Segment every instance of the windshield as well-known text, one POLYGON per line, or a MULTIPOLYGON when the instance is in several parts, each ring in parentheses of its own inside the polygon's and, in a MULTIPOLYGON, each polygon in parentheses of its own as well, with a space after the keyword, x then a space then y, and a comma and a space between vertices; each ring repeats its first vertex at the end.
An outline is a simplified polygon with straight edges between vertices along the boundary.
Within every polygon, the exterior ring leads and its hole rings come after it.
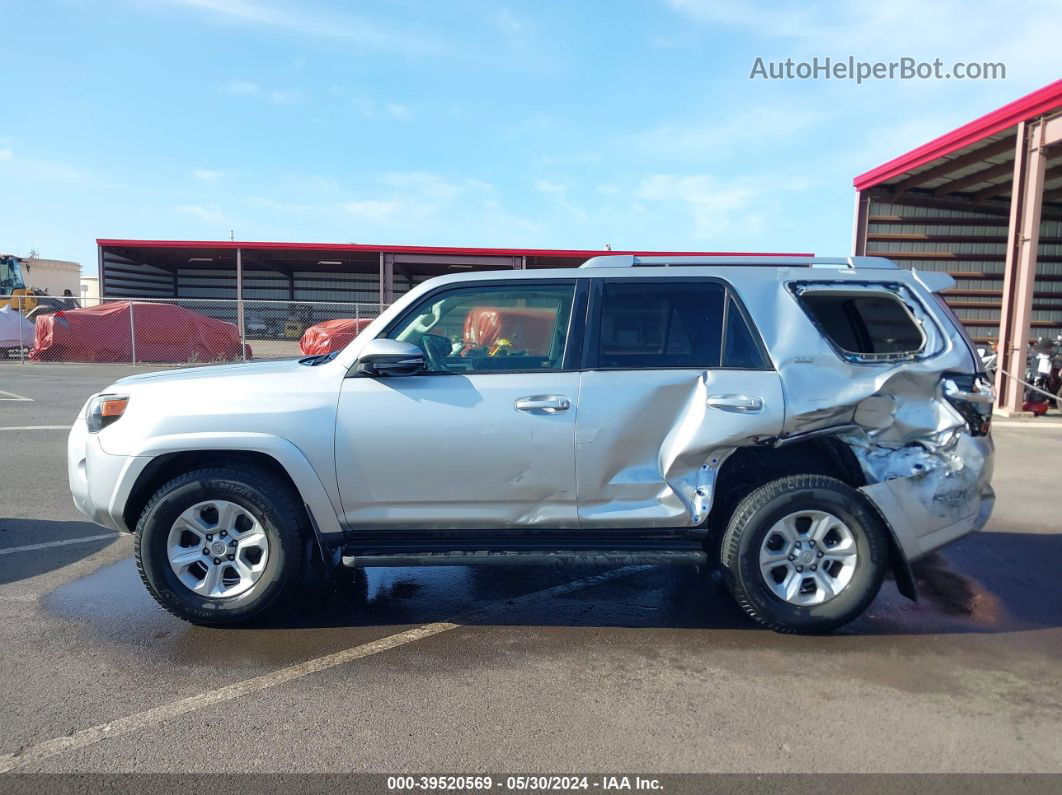
POLYGON ((13 257, 5 256, 0 258, 0 291, 6 294, 16 289, 23 289, 25 285, 22 278, 20 264, 19 260, 13 257))

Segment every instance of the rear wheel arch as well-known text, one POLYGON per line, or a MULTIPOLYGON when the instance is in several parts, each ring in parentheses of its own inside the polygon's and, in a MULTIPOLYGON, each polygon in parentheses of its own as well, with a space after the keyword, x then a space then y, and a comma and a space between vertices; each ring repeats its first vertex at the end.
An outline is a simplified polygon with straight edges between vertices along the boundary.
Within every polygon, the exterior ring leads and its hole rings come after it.
POLYGON ((725 529, 734 510, 740 501, 751 492, 765 483, 788 475, 801 474, 814 474, 834 478, 856 489, 866 484, 865 477, 854 454, 846 444, 835 439, 827 437, 779 447, 751 446, 738 448, 724 461, 716 481, 712 505, 708 518, 709 528, 720 533, 725 529))
MULTIPOLYGON (((762 447, 741 447, 729 456, 720 470, 708 519, 712 553, 718 561, 719 544, 737 505, 750 493, 767 482, 790 475, 803 474, 820 475, 836 479, 856 490, 868 484, 866 477, 854 453, 848 445, 836 438, 825 437, 778 448, 762 447)), ((900 594, 912 600, 917 600, 915 581, 908 561, 895 537, 893 529, 872 501, 860 492, 868 508, 880 522, 889 543, 889 563, 900 594)))
POLYGON ((833 477, 810 474, 794 474, 775 479, 753 489, 734 510, 722 539, 721 566, 727 585, 743 610, 761 624, 780 632, 827 632, 861 615, 877 595, 890 561, 887 527, 868 500, 853 487, 833 477), (770 547, 772 539, 783 542, 786 537, 791 543, 770 547), (842 560, 851 561, 845 577, 842 560), (788 585, 800 586, 799 593, 788 585), (784 583, 778 573, 786 574, 784 583), (812 589, 805 593, 804 584, 812 589))

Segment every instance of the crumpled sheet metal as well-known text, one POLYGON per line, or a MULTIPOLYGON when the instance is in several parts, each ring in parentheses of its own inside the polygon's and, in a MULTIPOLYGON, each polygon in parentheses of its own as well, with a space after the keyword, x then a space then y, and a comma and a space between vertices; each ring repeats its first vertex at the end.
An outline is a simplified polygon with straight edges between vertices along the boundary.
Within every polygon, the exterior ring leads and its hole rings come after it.
MULTIPOLYGON (((925 306, 908 288, 898 283, 889 290, 906 303, 926 335, 925 355, 892 361, 864 363, 855 358, 845 361, 820 333, 804 333, 812 323, 788 288, 773 291, 774 312, 760 327, 785 386, 787 414, 783 434, 788 435, 844 424, 858 424, 863 431, 840 436, 855 452, 869 485, 863 489, 898 533, 916 539, 951 527, 957 532, 972 518, 976 519, 991 475, 991 441, 969 435, 965 421, 944 397, 941 377, 944 372, 971 372, 973 363, 967 344, 934 304, 925 306)), ((779 271, 778 281, 809 282, 808 290, 851 290, 866 276, 853 274, 851 285, 816 284, 803 273, 779 271)), ((921 550, 900 540, 908 555, 921 550)), ((897 282, 911 278, 908 271, 897 276, 897 282)))
MULTIPOLYGON (((785 436, 856 423, 862 430, 839 437, 852 448, 870 485, 863 489, 891 524, 903 524, 906 532, 922 535, 977 513, 990 476, 991 446, 968 435, 964 420, 944 397, 941 376, 946 371, 971 372, 972 358, 962 338, 932 308, 923 307, 905 286, 894 287, 925 329, 927 357, 865 363, 843 359, 818 331, 783 282, 816 280, 806 269, 749 272, 740 294, 757 322, 778 373, 751 371, 609 373, 599 385, 596 373, 583 373, 582 407, 599 407, 601 415, 580 413, 577 437, 581 523, 585 526, 609 523, 646 526, 700 525, 710 509, 716 478, 727 457, 738 447, 754 444, 772 436, 785 436), (760 414, 724 413, 706 406, 707 395, 724 392, 765 397, 767 410, 760 414)), ((882 273, 880 281, 910 281, 911 272, 882 273)), ((858 285, 819 284, 814 288, 852 290, 858 285)), ((831 281, 846 271, 830 271, 831 281)), ((851 281, 867 280, 865 271, 851 281)))
MULTIPOLYGON (((926 351, 935 354, 931 360, 913 357, 895 361, 867 363, 844 360, 816 328, 788 288, 774 286, 772 311, 753 311, 786 389, 786 416, 783 434, 790 435, 857 421, 854 415, 859 404, 872 396, 887 395, 896 401, 891 423, 873 430, 875 439, 884 444, 900 445, 940 431, 953 419, 953 412, 943 412, 940 400, 925 400, 937 395, 941 373, 950 370, 968 372, 971 366, 971 355, 959 335, 944 336, 940 329, 950 329, 950 324, 934 322, 934 316, 901 285, 895 293, 905 302, 920 322, 927 337, 926 351)), ((810 284, 808 289, 848 291, 859 285, 860 277, 852 276, 852 285, 817 284, 805 273, 782 268, 777 279, 785 283, 791 280, 810 284)), ((831 279, 846 272, 831 273, 831 279)))
POLYGON ((776 375, 769 372, 626 371, 606 373, 584 372, 577 440, 581 526, 670 527, 701 524, 710 509, 716 476, 729 454, 738 446, 749 444, 752 437, 776 433, 780 429, 782 412, 781 389, 776 375), (763 415, 725 414, 706 405, 708 394, 733 391, 736 378, 750 379, 749 394, 764 394, 769 408, 763 415))

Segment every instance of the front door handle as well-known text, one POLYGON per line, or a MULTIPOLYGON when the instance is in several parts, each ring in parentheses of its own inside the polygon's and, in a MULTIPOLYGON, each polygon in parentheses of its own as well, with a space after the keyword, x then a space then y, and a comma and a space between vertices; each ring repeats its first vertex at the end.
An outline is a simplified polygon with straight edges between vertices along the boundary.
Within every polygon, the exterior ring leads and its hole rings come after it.
POLYGON ((516 410, 537 414, 555 414, 568 411, 571 406, 570 400, 562 395, 533 395, 517 399, 514 404, 516 410))
POLYGON ((716 408, 721 410, 742 413, 756 413, 763 409, 763 398, 734 394, 708 395, 706 402, 709 407, 716 408))

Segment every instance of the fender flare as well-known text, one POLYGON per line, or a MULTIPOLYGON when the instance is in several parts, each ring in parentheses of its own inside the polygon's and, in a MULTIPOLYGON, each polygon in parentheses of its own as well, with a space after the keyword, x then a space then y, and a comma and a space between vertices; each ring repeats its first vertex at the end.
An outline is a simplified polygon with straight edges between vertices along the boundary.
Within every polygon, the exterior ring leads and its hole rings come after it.
POLYGON ((151 462, 162 455, 210 450, 259 453, 271 457, 284 469, 294 484, 309 514, 309 518, 323 550, 341 545, 344 535, 337 509, 315 469, 301 449, 288 440, 271 434, 247 432, 213 433, 208 432, 157 436, 142 441, 130 453, 129 465, 125 467, 112 499, 111 512, 112 516, 121 516, 123 507, 131 494, 140 476, 151 462))

